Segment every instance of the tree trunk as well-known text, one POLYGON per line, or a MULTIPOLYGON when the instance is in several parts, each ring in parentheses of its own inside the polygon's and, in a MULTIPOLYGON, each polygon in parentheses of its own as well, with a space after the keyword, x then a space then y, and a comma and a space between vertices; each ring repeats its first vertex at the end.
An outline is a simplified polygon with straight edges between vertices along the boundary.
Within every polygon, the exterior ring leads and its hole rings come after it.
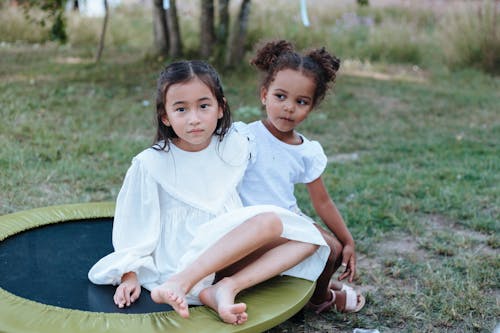
POLYGON ((251 4, 251 0, 243 0, 239 11, 238 20, 234 22, 233 28, 226 58, 226 67, 232 67, 241 62, 244 56, 245 49, 245 43, 251 4))
POLYGON ((101 31, 100 39, 98 49, 96 54, 95 61, 96 63, 100 61, 101 57, 104 47, 105 37, 107 26, 109 15, 109 11, 108 4, 107 0, 103 0, 104 5, 105 15, 104 14, 103 25, 101 31))
POLYGON ((219 4, 218 10, 219 14, 219 22, 217 30, 217 43, 222 46, 226 45, 229 34, 229 4, 230 0, 219 0, 218 4, 219 4))
POLYGON ((170 6, 169 10, 168 25, 169 34, 170 42, 170 55, 173 59, 182 56, 183 50, 179 24, 176 5, 176 0, 169 0, 170 6))
POLYGON ((213 49, 213 45, 215 41, 214 22, 214 7, 213 0, 201 0, 201 9, 200 40, 200 53, 203 58, 208 59, 212 54, 213 49))
POLYGON ((227 45, 229 33, 229 22, 230 18, 229 11, 229 4, 230 0, 218 0, 218 22, 215 26, 215 41, 214 43, 215 47, 212 51, 212 57, 217 64, 223 65, 225 59, 224 57, 227 51, 227 45))
POLYGON ((167 11, 163 7, 163 0, 153 0, 153 22, 154 44, 153 46, 157 54, 168 56, 170 44, 167 22, 167 11))

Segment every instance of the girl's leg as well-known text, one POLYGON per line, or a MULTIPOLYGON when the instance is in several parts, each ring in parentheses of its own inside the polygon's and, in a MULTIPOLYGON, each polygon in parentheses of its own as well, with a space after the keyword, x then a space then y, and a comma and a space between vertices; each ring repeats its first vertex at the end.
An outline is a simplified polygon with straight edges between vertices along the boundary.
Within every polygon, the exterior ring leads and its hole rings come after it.
POLYGON ((224 236, 203 253, 191 264, 184 270, 171 277, 161 285, 155 288, 151 292, 151 296, 154 301, 158 303, 166 303, 172 306, 176 312, 183 317, 189 317, 188 307, 185 296, 195 284, 205 277, 224 268, 236 262, 259 248, 280 238, 283 228, 280 218, 275 213, 262 213, 248 220, 235 228, 224 236))
POLYGON ((201 301, 206 305, 217 311, 222 320, 228 323, 237 324, 241 324, 247 320, 247 314, 234 311, 235 306, 238 306, 243 303, 235 304, 234 302, 236 295, 241 291, 280 274, 299 263, 314 253, 318 246, 312 244, 295 241, 285 241, 264 253, 254 260, 249 260, 249 264, 238 271, 233 275, 224 278, 214 285, 202 290, 199 296, 201 301))
MULTIPOLYGON (((316 287, 311 297, 310 302, 314 307, 326 302, 331 302, 333 297, 335 297, 334 302, 337 310, 343 312, 347 303, 347 293, 341 290, 343 286, 343 284, 339 282, 333 281, 331 279, 333 275, 341 265, 342 259, 342 254, 343 246, 334 236, 325 230, 318 226, 317 226, 326 242, 329 246, 331 251, 325 267, 323 271, 316 282, 316 287), (334 296, 331 294, 333 290, 334 296)), ((362 294, 357 294, 357 303, 364 302, 362 294)))
POLYGON ((270 250, 289 241, 288 239, 284 238, 280 238, 275 241, 269 243, 265 245, 238 261, 216 272, 216 276, 214 282, 214 284, 226 277, 232 276, 245 267, 249 265, 255 261, 259 258, 265 253, 270 250))
POLYGON ((331 299, 331 294, 330 290, 331 286, 331 279, 333 275, 341 265, 342 255, 342 250, 343 248, 340 242, 332 235, 319 226, 317 226, 323 237, 330 248, 330 254, 324 269, 316 282, 316 286, 313 294, 310 301, 314 304, 318 304, 322 303, 331 299))

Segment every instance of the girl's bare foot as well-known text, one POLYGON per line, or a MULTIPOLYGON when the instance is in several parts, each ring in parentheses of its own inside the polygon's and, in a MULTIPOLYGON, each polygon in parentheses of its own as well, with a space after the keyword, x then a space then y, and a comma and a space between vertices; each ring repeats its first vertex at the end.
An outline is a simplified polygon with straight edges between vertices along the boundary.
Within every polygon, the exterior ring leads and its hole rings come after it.
POLYGON ((179 284, 172 280, 169 280, 164 283, 156 288, 152 289, 151 293, 151 297, 155 303, 165 303, 170 305, 181 317, 185 318, 189 318, 189 313, 188 306, 185 293, 179 284))
POLYGON ((246 312, 246 303, 239 303, 235 304, 234 300, 237 293, 233 287, 230 278, 225 278, 216 284, 202 290, 199 295, 201 302, 217 312, 222 320, 227 323, 239 325, 242 324, 248 320, 248 315, 246 312))

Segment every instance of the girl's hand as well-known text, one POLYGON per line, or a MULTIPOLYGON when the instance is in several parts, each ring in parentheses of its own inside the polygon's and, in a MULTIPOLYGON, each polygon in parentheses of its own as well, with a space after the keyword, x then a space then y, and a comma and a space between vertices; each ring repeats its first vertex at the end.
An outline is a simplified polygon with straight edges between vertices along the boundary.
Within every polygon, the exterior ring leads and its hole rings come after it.
POLYGON ((342 266, 340 266, 345 268, 344 272, 340 275, 338 279, 340 281, 348 277, 348 280, 351 284, 356 274, 356 256, 355 252, 354 247, 353 245, 345 245, 342 252, 342 266))
POLYGON ((125 273, 122 277, 122 281, 116 290, 113 298, 115 303, 119 308, 123 308, 125 306, 130 306, 133 302, 139 298, 141 291, 141 286, 139 282, 135 273, 130 271, 129 273, 125 273))

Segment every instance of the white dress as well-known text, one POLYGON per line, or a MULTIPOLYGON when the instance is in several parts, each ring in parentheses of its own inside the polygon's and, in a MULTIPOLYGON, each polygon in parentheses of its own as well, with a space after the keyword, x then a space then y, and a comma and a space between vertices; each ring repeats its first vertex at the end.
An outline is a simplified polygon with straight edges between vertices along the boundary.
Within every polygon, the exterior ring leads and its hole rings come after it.
MULTIPOLYGON (((315 281, 324 268, 329 252, 329 248, 315 227, 307 220, 282 208, 266 205, 243 207, 236 188, 244 173, 249 157, 248 141, 242 136, 231 130, 221 143, 215 135, 208 147, 198 152, 183 151, 172 144, 165 150, 146 149, 135 157, 127 173, 122 187, 117 198, 113 229, 113 252, 99 260, 89 271, 88 277, 95 284, 119 284, 124 273, 132 271, 136 273, 142 286, 149 290, 161 284, 172 275, 186 267, 206 249, 231 230, 248 219, 262 212, 275 212, 282 218, 284 238, 320 245, 318 249, 312 256, 282 274, 294 276, 315 281)), ((187 296, 189 304, 200 304, 198 294, 204 288, 212 284, 214 277, 214 273, 198 283, 187 296)))
POLYGON ((299 133, 302 138, 302 143, 298 145, 293 145, 283 142, 274 136, 264 125, 260 120, 247 125, 241 122, 235 123, 235 127, 239 133, 247 137, 251 148, 251 159, 244 176, 239 186, 239 192, 244 206, 264 204, 272 204, 292 211, 301 214, 294 192, 294 184, 305 184, 309 183, 320 177, 327 164, 327 159, 321 146, 317 141, 310 141, 299 133))

